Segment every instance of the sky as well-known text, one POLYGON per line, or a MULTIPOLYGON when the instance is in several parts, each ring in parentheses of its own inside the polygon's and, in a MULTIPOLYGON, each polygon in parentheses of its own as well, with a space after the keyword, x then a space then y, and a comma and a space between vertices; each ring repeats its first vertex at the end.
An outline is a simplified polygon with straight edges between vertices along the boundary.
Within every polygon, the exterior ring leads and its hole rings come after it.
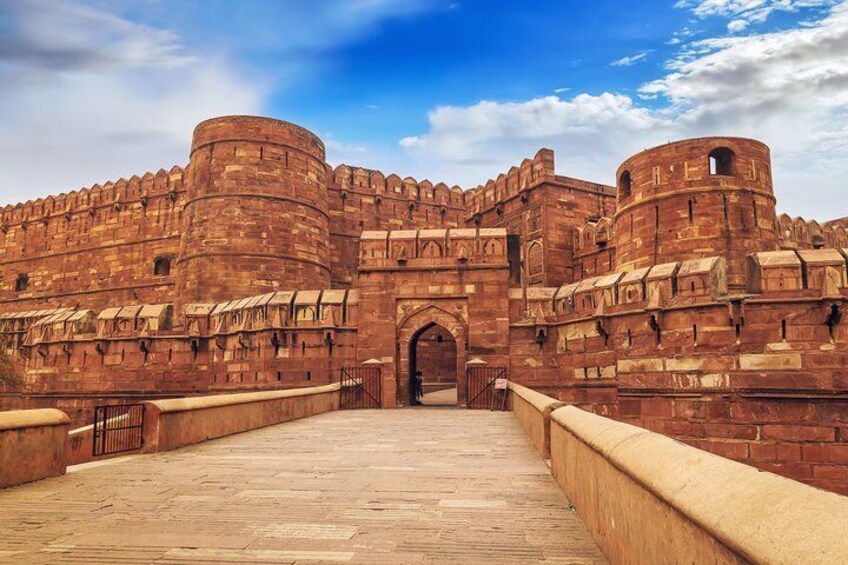
POLYGON ((616 167, 634 152, 673 140, 714 135, 753 137, 771 146, 779 211, 824 220, 848 215, 848 0, 532 0, 240 0, 0 0, 0 204, 14 203, 187 163, 192 128, 205 118, 230 114, 257 114, 288 120, 310 129, 325 141, 330 164, 344 163, 471 189, 546 147, 555 150, 557 173, 613 185, 616 167))

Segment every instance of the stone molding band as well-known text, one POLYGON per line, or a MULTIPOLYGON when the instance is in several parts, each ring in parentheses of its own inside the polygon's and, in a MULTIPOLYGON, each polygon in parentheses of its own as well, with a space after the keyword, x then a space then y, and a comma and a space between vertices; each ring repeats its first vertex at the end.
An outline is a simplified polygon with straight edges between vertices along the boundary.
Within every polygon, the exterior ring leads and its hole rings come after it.
POLYGON ((202 252, 184 256, 180 258, 180 262, 185 262, 202 258, 214 257, 218 256, 225 257, 232 257, 237 256, 244 257, 288 260, 301 263, 309 264, 330 272, 330 267, 317 261, 284 254, 264 253, 258 253, 231 251, 211 251, 209 252, 202 252))
POLYGON ((267 145, 287 148, 295 152, 301 153, 313 159, 322 165, 322 168, 326 168, 326 162, 312 154, 308 150, 286 143, 269 140, 261 140, 245 138, 223 138, 204 142, 193 146, 190 153, 190 157, 193 157, 194 153, 199 150, 207 147, 211 147, 218 143, 244 143, 260 145, 267 145))
POLYGON ((717 194, 734 192, 741 193, 748 193, 765 198, 776 204, 776 197, 771 193, 759 189, 755 189, 733 186, 707 186, 703 187, 689 188, 665 193, 655 194, 638 201, 632 202, 621 207, 617 211, 613 216, 614 221, 624 214, 642 206, 656 202, 682 196, 706 193, 717 194))
POLYGON ((269 200, 280 202, 286 202, 304 206, 311 209, 325 217, 329 221, 330 219, 329 214, 314 204, 300 199, 284 196, 265 193, 250 193, 241 192, 237 193, 224 193, 206 194, 194 197, 186 202, 184 206, 187 208, 189 205, 202 200, 213 199, 242 198, 251 198, 269 200))

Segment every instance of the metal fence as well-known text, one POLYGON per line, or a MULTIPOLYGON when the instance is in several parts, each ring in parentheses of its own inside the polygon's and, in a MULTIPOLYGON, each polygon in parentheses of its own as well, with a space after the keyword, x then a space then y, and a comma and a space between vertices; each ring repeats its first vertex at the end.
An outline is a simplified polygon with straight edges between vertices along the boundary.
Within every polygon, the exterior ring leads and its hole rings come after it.
POLYGON ((144 404, 124 404, 122 405, 112 405, 96 406, 95 411, 93 429, 93 455, 95 456, 138 450, 143 444, 144 404))
POLYGON ((505 384, 508 378, 508 369, 504 367, 481 365, 468 367, 466 373, 466 389, 467 407, 471 409, 496 409, 503 410, 506 406, 506 396, 507 392, 505 388, 498 388, 505 384))
POLYGON ((341 386, 340 399, 340 409, 357 409, 380 408, 381 402, 381 368, 371 366, 343 367, 340 372, 340 382, 341 386))

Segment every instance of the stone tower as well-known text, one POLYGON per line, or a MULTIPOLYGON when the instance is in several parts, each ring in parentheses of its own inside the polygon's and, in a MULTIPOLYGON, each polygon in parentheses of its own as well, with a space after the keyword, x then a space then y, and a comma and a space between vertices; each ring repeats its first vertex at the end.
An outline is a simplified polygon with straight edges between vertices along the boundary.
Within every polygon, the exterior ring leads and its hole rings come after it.
POLYGON ((778 242, 769 148, 761 142, 747 139, 720 137, 680 141, 643 151, 624 162, 617 171, 617 210, 615 217, 616 264, 619 270, 629 270, 664 263, 721 255, 727 258, 729 269, 728 284, 732 290, 742 290, 745 285, 745 260, 748 253, 778 249, 778 242))
POLYGON ((296 125, 268 118, 235 116, 212 119, 201 123, 195 128, 191 151, 183 233, 180 248, 177 295, 181 305, 192 302, 217 302, 284 289, 322 289, 330 286, 327 175, 324 145, 316 135, 296 125))

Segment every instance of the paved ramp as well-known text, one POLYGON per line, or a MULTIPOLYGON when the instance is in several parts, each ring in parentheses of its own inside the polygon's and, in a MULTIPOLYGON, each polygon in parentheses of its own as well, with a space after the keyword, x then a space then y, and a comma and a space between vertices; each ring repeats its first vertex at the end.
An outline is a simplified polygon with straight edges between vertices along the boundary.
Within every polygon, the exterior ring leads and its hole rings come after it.
POLYGON ((605 561, 579 518, 567 510, 567 502, 511 413, 423 408, 412 410, 334 412, 237 435, 177 451, 90 464, 62 477, 0 491, 0 563, 457 563, 601 563, 605 561))

